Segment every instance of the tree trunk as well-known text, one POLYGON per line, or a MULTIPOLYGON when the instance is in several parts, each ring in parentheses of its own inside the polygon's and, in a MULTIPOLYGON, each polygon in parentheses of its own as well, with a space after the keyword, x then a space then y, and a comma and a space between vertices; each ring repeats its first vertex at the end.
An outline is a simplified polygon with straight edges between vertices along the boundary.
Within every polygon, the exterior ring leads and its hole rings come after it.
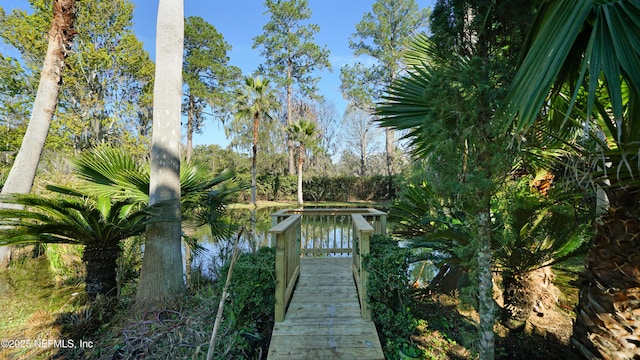
POLYGON ((387 127, 385 130, 386 144, 385 149, 386 153, 387 171, 388 175, 391 176, 395 174, 395 164, 394 166, 395 160, 395 138, 394 131, 387 127))
POLYGON ((585 358, 634 359, 640 355, 640 275, 640 193, 637 188, 630 187, 625 189, 607 189, 607 195, 611 204, 607 213, 602 218, 597 227, 597 234, 586 258, 585 271, 580 278, 579 302, 576 308, 576 317, 572 342, 585 358))
MULTIPOLYGON (((53 4, 53 17, 50 31, 48 37, 48 46, 42 69, 39 85, 33 106, 30 120, 20 148, 2 190, 2 194, 14 193, 27 194, 31 191, 42 151, 44 147, 51 122, 57 106, 58 97, 66 56, 75 32, 73 25, 75 18, 75 0, 56 0, 53 4)), ((0 266, 7 266, 10 259, 11 253, 11 246, 0 246, 0 266)), ((9 207, 4 204, 2 206, 9 207)))
POLYGON ((523 329, 533 309, 535 302, 535 297, 538 290, 535 283, 529 273, 519 274, 508 273, 504 272, 502 281, 503 283, 503 298, 504 304, 502 314, 502 321, 507 328, 514 330, 519 330, 523 329))
POLYGON ((479 230, 478 233, 478 251, 476 257, 478 265, 478 311, 480 320, 479 325, 480 340, 479 351, 480 359, 485 360, 490 360, 494 359, 494 333, 493 329, 495 321, 495 303, 493 297, 493 285, 491 269, 491 251, 490 247, 491 233, 491 226, 489 209, 479 214, 478 223, 479 230))
POLYGON ((367 161, 366 138, 367 137, 364 137, 361 145, 360 154, 360 176, 366 176, 367 161))
POLYGON ((86 269, 85 287, 88 297, 93 300, 99 295, 112 297, 117 295, 117 285, 116 276, 117 260, 120 254, 121 250, 118 244, 111 245, 87 245, 84 250, 82 260, 85 265, 86 269))
POLYGON ((257 152, 258 136, 259 116, 259 112, 254 113, 253 132, 254 140, 253 138, 252 157, 252 175, 251 194, 251 198, 252 208, 250 213, 251 219, 251 242, 252 246, 255 246, 255 236, 257 228, 257 218, 256 214, 257 200, 257 152))
MULTIPOLYGON (((387 127, 385 129, 385 146, 387 169, 387 173, 389 177, 393 176, 396 172, 395 167, 395 132, 391 128, 387 127)), ((396 70, 391 69, 390 79, 389 84, 394 83, 396 76, 396 70)), ((390 181, 389 190, 389 194, 391 194, 391 183, 390 181)))
POLYGON ((253 120, 253 135, 252 158, 252 176, 251 201, 254 208, 256 207, 257 196, 256 192, 257 182, 256 178, 257 176, 257 154, 258 136, 259 116, 259 112, 255 112, 253 120))
POLYGON ((429 289, 441 293, 451 295, 455 295, 463 285, 468 285, 468 278, 465 278, 467 269, 462 269, 458 264, 454 263, 449 264, 445 263, 440 268, 438 272, 429 285, 429 289))
POLYGON ((193 139, 195 116, 195 100, 192 94, 189 95, 187 118, 187 129, 186 133, 187 137, 186 150, 186 156, 185 158, 188 163, 190 161, 193 154, 193 139))
MULTIPOLYGON (((288 137, 287 142, 288 156, 289 164, 288 169, 289 175, 294 175, 295 173, 294 145, 292 140, 288 137)), ((293 125, 291 100, 292 92, 292 85, 289 83, 287 86, 287 126, 293 125)), ((291 66, 293 66, 289 60, 287 70, 287 79, 290 83, 291 80, 292 72, 291 66)))
POLYGON ((298 158, 298 167, 297 190, 297 201, 299 206, 303 206, 303 196, 302 185, 303 181, 302 175, 303 171, 304 151, 305 151, 304 146, 301 142, 300 144, 298 158))
POLYGON ((184 0, 159 0, 156 45, 156 67, 154 91, 154 112, 151 157, 150 190, 149 205, 158 204, 161 220, 147 225, 145 250, 136 299, 138 306, 148 308, 167 303, 184 291, 181 249, 180 168, 180 129, 182 86, 182 65, 184 26, 184 0))

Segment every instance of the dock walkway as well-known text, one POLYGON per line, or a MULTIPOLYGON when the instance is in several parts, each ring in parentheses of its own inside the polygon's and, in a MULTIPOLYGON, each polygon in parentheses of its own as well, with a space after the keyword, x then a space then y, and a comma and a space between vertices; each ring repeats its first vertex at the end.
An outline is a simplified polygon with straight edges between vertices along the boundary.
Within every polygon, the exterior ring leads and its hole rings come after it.
POLYGON ((300 261, 300 275, 283 322, 276 322, 273 331, 268 356, 269 360, 292 359, 307 359, 311 360, 326 359, 352 359, 383 360, 384 357, 374 323, 369 320, 362 319, 356 287, 353 277, 352 257, 302 257, 300 261))

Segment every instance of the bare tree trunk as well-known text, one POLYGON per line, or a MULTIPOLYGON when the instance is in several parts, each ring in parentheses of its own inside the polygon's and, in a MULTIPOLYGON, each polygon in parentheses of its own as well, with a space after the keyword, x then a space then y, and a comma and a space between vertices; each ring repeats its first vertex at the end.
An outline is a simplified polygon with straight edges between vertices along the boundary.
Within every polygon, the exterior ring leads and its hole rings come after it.
POLYGON ((386 154, 387 170, 387 174, 390 176, 394 175, 396 171, 395 168, 395 135, 393 130, 387 127, 385 129, 386 145, 385 150, 386 154))
MULTIPOLYGON (((385 130, 385 148, 387 167, 387 175, 392 176, 396 174, 395 163, 395 131, 388 127, 385 130)), ((390 84, 394 82, 396 77, 396 71, 392 69, 390 79, 390 84)), ((389 187, 389 192, 391 195, 391 181, 389 187)))
POLYGON ((367 174, 367 156, 366 141, 366 137, 364 137, 361 145, 360 158, 360 176, 366 176, 367 174))
MULTIPOLYGON (((33 106, 30 120, 20 148, 6 181, 2 189, 2 194, 14 193, 27 194, 31 191, 39 162, 53 116, 57 107, 58 97, 66 56, 75 32, 73 25, 75 18, 75 0, 55 0, 53 6, 53 18, 48 38, 49 42, 43 65, 38 89, 33 106)), ((7 266, 10 259, 11 246, 0 246, 0 266, 7 266)))
POLYGON ((493 286, 491 268, 491 251, 490 247, 491 231, 490 212, 487 210, 480 213, 478 224, 479 229, 478 234, 478 239, 479 243, 476 257, 478 265, 478 309, 480 320, 479 326, 480 338, 479 354, 481 360, 490 360, 494 359, 494 333, 493 329, 496 317, 495 312, 495 303, 493 297, 493 286))
POLYGON ((257 182, 256 178, 257 176, 257 152, 258 136, 259 116, 259 112, 254 113, 253 131, 253 135, 252 158, 252 178, 251 201, 254 208, 256 207, 257 196, 256 192, 257 182))
MULTIPOLYGON (((289 138, 287 141, 288 156, 289 164, 288 169, 289 175, 295 175, 295 167, 294 150, 293 141, 289 138)), ((292 92, 292 85, 288 83, 287 88, 287 126, 293 125, 291 100, 292 92)), ((291 82, 291 64, 289 61, 287 71, 287 79, 291 82)))
POLYGON ((301 142, 300 144, 298 158, 298 167, 297 190, 297 201, 299 206, 303 206, 303 198, 302 185, 303 181, 302 175, 303 171, 304 151, 304 146, 301 142))
POLYGON ((186 133, 187 137, 186 152, 186 160, 188 163, 193 155, 193 139, 195 116, 195 101, 193 95, 190 94, 188 103, 187 124, 187 129, 186 133))
POLYGON ((160 0, 158 9, 156 51, 156 67, 154 91, 154 112, 151 157, 150 196, 149 201, 150 205, 158 204, 161 220, 147 225, 145 250, 136 299, 138 307, 152 307, 170 301, 184 290, 183 273, 181 250, 180 167, 180 128, 182 88, 182 66, 184 27, 184 0, 160 0))

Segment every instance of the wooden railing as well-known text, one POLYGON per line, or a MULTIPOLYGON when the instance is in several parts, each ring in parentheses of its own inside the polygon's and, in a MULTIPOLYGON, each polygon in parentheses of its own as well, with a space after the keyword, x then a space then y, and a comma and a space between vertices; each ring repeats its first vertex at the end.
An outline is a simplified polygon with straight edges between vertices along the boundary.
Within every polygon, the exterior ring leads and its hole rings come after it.
POLYGON ((367 292, 369 273, 364 269, 363 262, 364 256, 368 255, 370 250, 370 235, 374 233, 374 229, 361 214, 353 214, 353 232, 355 236, 354 243, 354 249, 352 257, 353 261, 353 274, 356 285, 360 303, 361 315, 364 320, 371 320, 371 311, 370 311, 367 299, 367 292))
POLYGON ((386 213, 378 210, 366 208, 320 208, 316 209, 281 210, 271 215, 273 227, 269 231, 272 236, 272 246, 276 246, 276 276, 277 280, 276 291, 275 322, 284 321, 286 310, 288 304, 300 272, 300 256, 344 256, 351 255, 353 259, 353 273, 356 284, 361 307, 361 312, 363 319, 370 319, 370 312, 366 299, 368 276, 362 265, 362 258, 369 253, 369 239, 371 234, 386 234, 386 213))
POLYGON ((301 253, 306 256, 330 255, 336 255, 349 256, 353 251, 353 239, 354 239, 352 214, 360 214, 374 227, 375 233, 386 234, 386 213, 375 209, 363 208, 317 208, 319 209, 281 210, 272 215, 272 222, 274 226, 293 214, 302 214, 301 233, 301 253))
POLYGON ((269 232, 275 238, 276 256, 276 276, 277 280, 276 287, 275 321, 278 322, 284 321, 286 308, 293 293, 295 285, 300 273, 300 231, 301 215, 294 215, 287 218, 270 229, 269 232))

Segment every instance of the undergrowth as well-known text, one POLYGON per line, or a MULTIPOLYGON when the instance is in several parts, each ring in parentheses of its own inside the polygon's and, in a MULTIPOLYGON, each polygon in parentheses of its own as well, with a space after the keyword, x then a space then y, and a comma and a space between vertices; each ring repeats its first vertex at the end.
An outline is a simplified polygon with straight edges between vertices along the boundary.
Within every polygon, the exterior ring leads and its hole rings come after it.
POLYGON ((413 302, 410 295, 409 260, 410 250, 399 247, 397 241, 381 235, 373 235, 370 241, 370 254, 364 257, 364 267, 369 273, 369 281, 367 291, 371 306, 372 318, 375 323, 379 333, 385 357, 389 359, 396 359, 399 348, 405 343, 410 342, 413 335, 418 325, 418 321, 412 312, 413 302))
MULTIPOLYGON (((205 359, 223 285, 199 275, 196 284, 167 308, 137 314, 130 306, 135 294, 135 282, 123 275, 118 298, 101 298, 88 302, 82 282, 76 286, 55 283, 47 258, 22 260, 1 276, 10 276, 8 283, 13 295, 0 297, 0 309, 4 315, 0 323, 2 339, 45 339, 59 342, 47 347, 29 346, 22 348, 0 349, 0 359, 205 359), (40 279, 42 285, 34 289, 34 279, 40 279)), ((255 253, 242 254, 235 265, 230 292, 225 308, 223 324, 219 332, 213 359, 265 359, 272 329, 275 297, 275 251, 270 248, 263 248, 255 253)), ((225 279, 228 265, 219 270, 225 279)), ((136 272, 128 269, 128 275, 135 277, 136 272)))

